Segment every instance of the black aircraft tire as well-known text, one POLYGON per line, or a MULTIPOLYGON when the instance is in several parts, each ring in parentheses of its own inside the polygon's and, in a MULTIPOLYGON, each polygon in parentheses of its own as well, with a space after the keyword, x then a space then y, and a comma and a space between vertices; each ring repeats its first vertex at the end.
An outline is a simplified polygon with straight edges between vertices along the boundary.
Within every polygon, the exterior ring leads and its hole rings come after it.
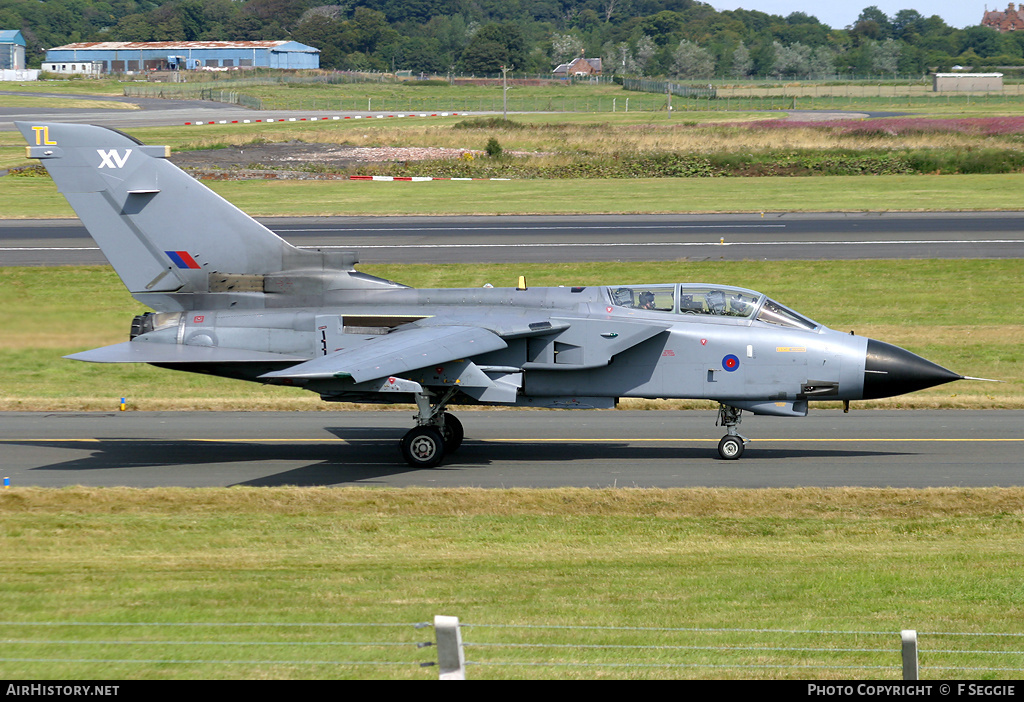
POLYGON ((407 464, 415 468, 431 468, 439 465, 445 454, 445 442, 437 428, 428 426, 422 426, 410 430, 402 439, 400 443, 401 452, 407 464))
POLYGON ((721 439, 718 447, 718 451, 721 458, 725 460, 736 460, 740 458, 744 451, 744 447, 743 440, 737 436, 727 435, 721 439))
POLYGON ((464 429, 462 423, 453 415, 449 413, 444 413, 444 425, 442 431, 442 435, 444 439, 444 452, 447 454, 453 453, 458 450, 462 443, 464 438, 464 429))

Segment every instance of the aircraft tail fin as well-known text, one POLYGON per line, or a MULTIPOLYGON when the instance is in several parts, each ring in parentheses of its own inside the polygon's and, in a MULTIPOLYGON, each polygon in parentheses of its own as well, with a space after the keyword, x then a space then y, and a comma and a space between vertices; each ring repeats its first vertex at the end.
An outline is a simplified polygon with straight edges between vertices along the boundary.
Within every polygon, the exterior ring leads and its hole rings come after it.
POLYGON ((169 149, 163 146, 148 146, 116 130, 95 125, 15 122, 28 144, 28 156, 40 160, 130 292, 148 305, 161 294, 222 292, 235 281, 245 282, 248 292, 265 292, 262 280, 289 271, 307 271, 323 279, 331 277, 347 279, 330 287, 358 287, 353 269, 354 253, 299 250, 168 161, 169 149))

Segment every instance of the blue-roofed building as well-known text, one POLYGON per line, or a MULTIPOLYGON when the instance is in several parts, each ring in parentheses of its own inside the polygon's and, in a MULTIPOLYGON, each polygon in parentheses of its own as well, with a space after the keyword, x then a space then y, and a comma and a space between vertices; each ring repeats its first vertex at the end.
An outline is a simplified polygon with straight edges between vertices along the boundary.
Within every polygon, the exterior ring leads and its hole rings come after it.
POLYGON ((80 42, 48 49, 42 66, 43 70, 58 73, 138 73, 157 70, 217 70, 256 67, 284 69, 319 69, 319 49, 292 41, 166 41, 162 42, 80 42))
POLYGON ((25 55, 26 42, 19 30, 0 30, 0 69, 13 69, 17 70, 26 68, 25 55))

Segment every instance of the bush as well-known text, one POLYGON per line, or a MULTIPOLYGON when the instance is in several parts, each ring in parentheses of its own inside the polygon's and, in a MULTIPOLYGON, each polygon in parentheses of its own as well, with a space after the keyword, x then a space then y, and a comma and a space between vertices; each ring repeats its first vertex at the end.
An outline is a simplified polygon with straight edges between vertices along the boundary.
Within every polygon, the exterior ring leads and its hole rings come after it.
POLYGON ((487 147, 488 159, 452 159, 356 167, 355 173, 366 175, 428 175, 438 177, 499 177, 521 179, 713 177, 869 175, 891 175, 931 173, 1024 173, 1024 152, 996 149, 956 150, 855 151, 842 149, 773 151, 749 153, 726 152, 703 155, 672 152, 621 152, 601 155, 576 153, 555 155, 546 158, 514 157, 506 154, 496 139, 491 138, 487 147))
POLYGON ((511 120, 495 117, 477 118, 462 120, 453 125, 453 129, 487 129, 494 130, 498 129, 513 130, 521 130, 526 128, 526 125, 511 120))
POLYGON ((19 168, 13 168, 7 173, 8 177, 49 177, 49 175, 45 168, 41 165, 32 165, 19 168))
POLYGON ((492 158, 499 158, 503 155, 503 150, 496 138, 491 137, 488 142, 485 148, 487 155, 492 158))

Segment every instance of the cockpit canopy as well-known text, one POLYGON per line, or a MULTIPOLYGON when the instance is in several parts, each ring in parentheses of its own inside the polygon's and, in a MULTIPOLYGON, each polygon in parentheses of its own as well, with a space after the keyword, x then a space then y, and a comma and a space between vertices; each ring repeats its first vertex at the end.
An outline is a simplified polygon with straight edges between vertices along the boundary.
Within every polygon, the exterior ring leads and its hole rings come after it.
POLYGON ((609 286, 607 292, 614 306, 679 314, 750 319, 779 326, 809 330, 817 330, 820 325, 800 315, 760 293, 749 290, 727 286, 692 284, 656 284, 650 285, 609 286))

